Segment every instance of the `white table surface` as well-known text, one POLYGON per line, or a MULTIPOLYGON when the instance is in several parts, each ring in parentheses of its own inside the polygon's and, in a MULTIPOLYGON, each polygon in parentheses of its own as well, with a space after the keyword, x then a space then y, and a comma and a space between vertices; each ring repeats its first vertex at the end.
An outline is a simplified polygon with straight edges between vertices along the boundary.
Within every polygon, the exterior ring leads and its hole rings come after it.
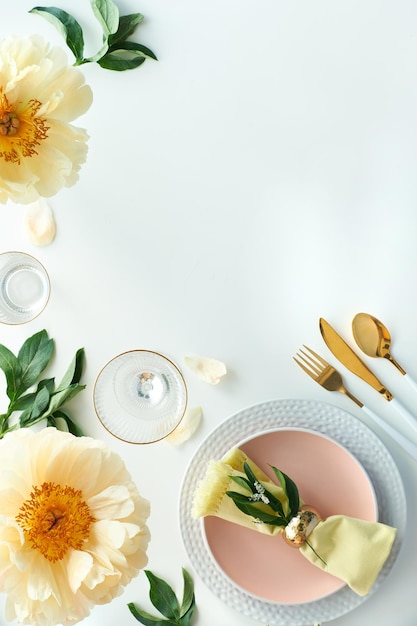
MULTIPOLYGON (((198 609, 195 626, 254 626, 260 624, 228 607, 205 586, 189 563, 178 525, 178 496, 185 469, 200 442, 222 421, 249 405, 271 399, 302 398, 334 403, 372 426, 358 408, 339 393, 330 395, 304 375, 291 359, 303 342, 336 364, 320 336, 317 319, 322 315, 352 342, 350 321, 358 311, 368 311, 385 322, 393 335, 393 355, 417 379, 417 248, 416 241, 417 177, 417 5, 413 0, 283 1, 217 0, 205 3, 188 0, 120 0, 121 13, 142 12, 146 19, 133 38, 153 49, 159 59, 130 72, 108 72, 90 64, 82 69, 95 94, 92 108, 75 123, 89 130, 89 155, 76 186, 63 190, 50 200, 57 223, 57 239, 48 247, 31 246, 23 225, 24 206, 0 205, 0 250, 19 249, 38 257, 48 269, 52 283, 51 300, 40 318, 20 327, 0 326, 0 342, 16 351, 27 337, 44 327, 57 343, 53 374, 62 374, 77 348, 85 346, 87 362, 83 379, 88 387, 67 407, 88 435, 105 440, 122 455, 142 495, 151 500, 149 568, 181 591, 181 566, 194 576, 198 609), (178 448, 164 442, 142 447, 120 442, 104 431, 95 414, 92 398, 94 381, 102 366, 116 354, 137 348, 156 350, 170 356, 182 369, 187 381, 190 406, 202 405, 205 420, 193 438, 178 448), (183 366, 184 355, 212 356, 225 362, 230 373, 215 387, 204 383, 183 366)), ((375 426, 398 466, 406 490, 409 522, 402 550, 388 579, 378 591, 354 611, 331 622, 335 626, 366 624, 414 626, 416 618, 417 464, 375 426)), ((146 577, 142 572, 112 604, 95 608, 85 626, 112 626, 116 623, 137 624, 125 605, 131 600, 150 609, 146 577)), ((0 35, 38 33, 67 50, 60 36, 47 21, 28 12, 36 3, 19 0, 2 12, 0 35)), ((381 416, 417 442, 411 429, 378 394, 341 367, 347 386, 381 416)), ((417 413, 417 395, 388 362, 366 360, 405 404, 417 413)), ((88 48, 98 47, 89 2, 64 0, 48 3, 71 11, 85 27, 88 48)))

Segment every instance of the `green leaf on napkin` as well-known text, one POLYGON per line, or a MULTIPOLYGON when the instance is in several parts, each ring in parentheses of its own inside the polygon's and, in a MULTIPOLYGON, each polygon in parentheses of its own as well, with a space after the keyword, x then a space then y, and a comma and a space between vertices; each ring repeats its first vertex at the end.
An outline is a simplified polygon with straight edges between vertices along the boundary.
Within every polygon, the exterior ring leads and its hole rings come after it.
POLYGON ((287 522, 286 517, 278 517, 272 514, 266 512, 258 508, 255 504, 250 502, 250 498, 241 494, 235 492, 227 491, 226 495, 232 498, 236 506, 244 513, 253 517, 261 522, 276 526, 286 526, 287 522))
POLYGON ((270 466, 274 472, 280 483, 282 488, 286 494, 288 499, 289 512, 289 516, 291 517, 296 515, 299 509, 300 503, 299 491, 296 485, 291 478, 273 466, 270 466))
POLYGON ((133 616, 142 624, 146 626, 189 626, 195 607, 194 585, 190 575, 183 567, 182 569, 184 590, 182 600, 180 604, 171 586, 163 579, 157 576, 149 570, 144 570, 150 585, 149 596, 153 605, 166 619, 164 619, 160 616, 154 616, 146 611, 138 607, 133 603, 128 603, 128 607, 133 616))
POLYGON ((26 339, 16 356, 5 345, 0 345, 0 368, 5 374, 7 385, 6 393, 9 399, 9 405, 6 412, 0 415, 0 439, 8 432, 20 428, 28 427, 43 421, 48 425, 58 426, 64 421, 68 430, 78 436, 83 434, 81 430, 62 409, 64 405, 86 387, 80 384, 84 361, 84 349, 78 349, 59 385, 55 389, 55 378, 38 379, 50 363, 54 350, 54 340, 49 338, 45 329, 26 339), (12 418, 16 413, 16 418, 12 424, 12 418))
POLYGON ((128 40, 145 17, 141 14, 137 13, 120 16, 118 7, 113 0, 90 0, 92 11, 102 30, 102 45, 96 53, 89 57, 84 57, 84 37, 82 28, 78 21, 66 11, 55 7, 35 7, 28 12, 40 15, 53 24, 64 38, 68 46, 75 57, 74 65, 80 65, 91 62, 97 62, 102 68, 117 71, 129 70, 139 66, 148 58, 157 59, 156 55, 146 46, 128 40))
POLYGON ((257 521, 275 526, 286 526, 289 522, 291 518, 297 514, 300 506, 300 501, 298 489, 292 479, 275 467, 271 466, 275 474, 279 481, 288 503, 287 512, 284 511, 283 503, 275 496, 259 481, 248 463, 246 461, 243 466, 246 477, 231 475, 230 478, 237 484, 250 493, 250 496, 237 492, 227 490, 226 495, 233 499, 234 503, 243 513, 252 517, 257 521), (265 510, 266 506, 270 512, 265 510))

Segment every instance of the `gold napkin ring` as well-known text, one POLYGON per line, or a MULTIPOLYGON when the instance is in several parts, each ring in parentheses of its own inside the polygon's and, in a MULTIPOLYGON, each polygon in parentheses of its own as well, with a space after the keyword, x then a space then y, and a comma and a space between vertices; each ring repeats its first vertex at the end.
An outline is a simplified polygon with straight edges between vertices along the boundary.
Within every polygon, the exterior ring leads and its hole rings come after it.
POLYGON ((282 535, 286 543, 292 547, 298 548, 305 542, 307 538, 322 519, 319 513, 315 508, 305 504, 299 511, 296 516, 293 517, 285 527, 282 535))

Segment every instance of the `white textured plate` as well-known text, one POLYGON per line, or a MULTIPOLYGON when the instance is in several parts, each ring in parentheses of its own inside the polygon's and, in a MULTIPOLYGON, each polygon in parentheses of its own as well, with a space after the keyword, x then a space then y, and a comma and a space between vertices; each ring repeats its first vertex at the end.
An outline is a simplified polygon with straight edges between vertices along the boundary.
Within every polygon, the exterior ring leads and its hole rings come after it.
POLYGON ((335 619, 357 607, 378 589, 391 569, 398 555, 404 532, 406 520, 406 503, 404 489, 399 472, 390 454, 380 440, 371 430, 352 415, 330 404, 299 400, 276 400, 255 405, 236 414, 217 427, 198 448, 187 469, 181 490, 179 512, 181 533, 188 556, 197 573, 217 596, 228 605, 247 616, 273 626, 289 626, 308 625, 313 622, 328 621, 335 619), (329 437, 348 450, 364 468, 375 490, 380 521, 397 528, 397 535, 391 552, 368 596, 362 597, 356 594, 346 585, 328 596, 311 602, 292 604, 273 602, 257 598, 236 586, 221 570, 214 561, 202 531, 201 520, 193 520, 190 513, 194 491, 205 473, 208 461, 220 457, 243 440, 273 429, 290 427, 308 429, 329 437))

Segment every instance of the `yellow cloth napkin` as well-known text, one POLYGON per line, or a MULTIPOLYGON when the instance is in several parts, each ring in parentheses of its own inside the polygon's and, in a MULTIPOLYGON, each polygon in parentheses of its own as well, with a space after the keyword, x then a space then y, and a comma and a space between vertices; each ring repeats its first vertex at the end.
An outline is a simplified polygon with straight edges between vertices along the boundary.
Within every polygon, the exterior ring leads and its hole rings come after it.
MULTIPOLYGON (((241 476, 245 475, 233 466, 240 462, 243 470, 243 458, 249 464, 252 470, 259 479, 261 484, 266 485, 269 491, 285 505, 285 495, 281 487, 272 482, 269 477, 265 474, 238 449, 228 459, 229 463, 224 461, 209 461, 205 477, 194 495, 192 515, 196 518, 213 515, 225 520, 250 528, 254 528, 259 532, 272 535, 279 533, 283 529, 267 524, 257 524, 252 517, 248 516, 238 509, 232 499, 226 495, 227 491, 232 490, 246 495, 246 491, 231 479, 232 475, 241 476)), ((259 509, 269 511, 266 506, 259 502, 259 509)))
POLYGON ((333 575, 343 580, 357 593, 363 597, 369 592, 389 554, 396 534, 396 529, 377 522, 371 522, 340 515, 334 515, 319 523, 308 538, 308 544, 304 543, 300 548, 302 554, 316 566, 333 575))
MULTIPOLYGON (((346 582, 355 592, 362 596, 369 592, 390 552, 395 538, 396 529, 378 522, 371 522, 340 515, 334 515, 318 523, 300 548, 302 554, 314 565, 346 582)), ((262 485, 282 502, 286 515, 288 511, 286 495, 281 487, 274 483, 241 449, 233 449, 219 461, 210 461, 205 476, 199 485, 194 495, 192 517, 197 518, 212 515, 272 536, 282 533, 283 527, 260 522, 240 510, 225 492, 233 491, 247 495, 247 491, 233 480, 231 476, 245 477, 243 464, 246 462, 262 485)), ((260 500, 256 505, 267 513, 272 510, 260 500)))

